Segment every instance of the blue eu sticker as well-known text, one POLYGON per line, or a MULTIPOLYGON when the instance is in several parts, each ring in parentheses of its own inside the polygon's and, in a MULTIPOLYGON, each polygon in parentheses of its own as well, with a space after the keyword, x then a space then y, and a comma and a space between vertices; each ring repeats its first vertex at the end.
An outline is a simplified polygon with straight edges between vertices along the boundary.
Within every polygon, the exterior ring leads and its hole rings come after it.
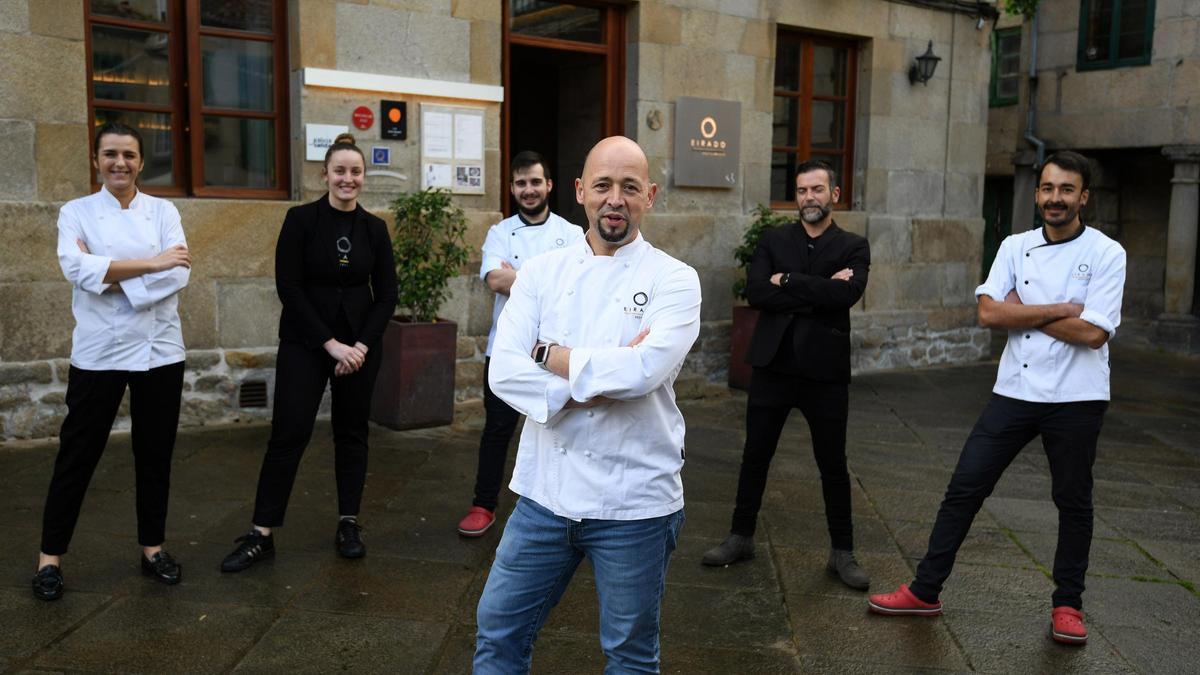
POLYGON ((374 146, 372 148, 372 165, 379 166, 390 165, 390 148, 386 147, 374 146))

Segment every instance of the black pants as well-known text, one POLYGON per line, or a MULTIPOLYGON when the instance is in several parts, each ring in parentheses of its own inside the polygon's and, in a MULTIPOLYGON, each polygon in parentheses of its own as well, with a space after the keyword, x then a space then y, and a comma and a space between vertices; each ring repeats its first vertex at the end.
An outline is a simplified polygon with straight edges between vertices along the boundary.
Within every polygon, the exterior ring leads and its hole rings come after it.
POLYGON ((44 509, 41 551, 49 555, 62 555, 66 553, 75 528, 86 491, 103 452, 127 386, 130 392, 131 442, 135 460, 136 504, 139 545, 156 547, 164 542, 169 490, 170 470, 180 410, 184 363, 180 362, 144 371, 90 371, 70 366, 66 402, 68 412, 60 433, 60 444, 44 509))
POLYGON ((1053 500, 1059 512, 1059 531, 1053 573, 1056 589, 1052 596, 1053 606, 1069 606, 1080 610, 1093 528, 1092 474, 1097 442, 1108 401, 1093 401, 1062 403, 1033 403, 993 394, 965 444, 937 515, 926 555, 919 565, 911 590, 926 602, 935 602, 951 570, 957 553, 977 513, 1006 468, 1024 447, 1037 436, 1041 436, 1051 475, 1053 500))
POLYGON ((784 378, 800 386, 779 387, 783 379, 772 378, 764 371, 756 368, 752 381, 746 416, 746 437, 731 528, 732 533, 747 536, 754 534, 771 461, 776 450, 783 427, 793 407, 800 409, 810 427, 814 456, 820 472, 827 522, 832 548, 853 550, 850 485, 845 451, 848 404, 848 388, 846 384, 824 383, 784 378))
POLYGON ((501 399, 492 391, 488 382, 489 358, 485 363, 483 386, 484 390, 485 424, 481 436, 478 454, 478 462, 473 504, 493 511, 497 508, 508 448, 516 429, 520 414, 501 399))
POLYGON ((370 402, 381 359, 381 345, 370 346, 363 367, 351 375, 333 376, 336 363, 323 348, 310 349, 290 341, 281 341, 277 356, 272 429, 258 482, 253 524, 264 527, 276 527, 282 525, 300 461, 311 437, 317 413, 327 384, 331 387, 331 418, 335 449, 335 466, 339 515, 357 515, 361 504, 367 465, 370 402))

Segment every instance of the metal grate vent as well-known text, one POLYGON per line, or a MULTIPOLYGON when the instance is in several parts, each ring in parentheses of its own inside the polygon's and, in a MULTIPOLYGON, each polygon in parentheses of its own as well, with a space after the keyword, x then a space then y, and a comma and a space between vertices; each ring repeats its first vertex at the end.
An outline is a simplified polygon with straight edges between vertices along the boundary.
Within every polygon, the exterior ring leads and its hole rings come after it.
POLYGON ((258 380, 248 380, 241 383, 239 390, 239 408, 267 408, 267 382, 258 380))

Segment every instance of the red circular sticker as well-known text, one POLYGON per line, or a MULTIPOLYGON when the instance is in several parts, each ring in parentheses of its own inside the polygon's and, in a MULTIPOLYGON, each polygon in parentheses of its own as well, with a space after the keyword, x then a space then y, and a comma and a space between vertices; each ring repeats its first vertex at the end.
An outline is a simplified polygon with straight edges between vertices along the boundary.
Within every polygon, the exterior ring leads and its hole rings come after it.
POLYGON ((353 112, 352 117, 354 126, 362 131, 368 129, 374 124, 374 116, 372 110, 365 106, 358 106, 353 112))

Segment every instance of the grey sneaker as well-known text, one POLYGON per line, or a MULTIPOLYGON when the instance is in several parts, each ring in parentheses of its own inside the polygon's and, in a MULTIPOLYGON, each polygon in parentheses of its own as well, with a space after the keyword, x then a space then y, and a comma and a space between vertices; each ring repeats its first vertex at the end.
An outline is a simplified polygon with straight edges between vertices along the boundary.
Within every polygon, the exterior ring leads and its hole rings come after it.
POLYGON ((755 554, 753 537, 749 537, 735 534, 730 534, 722 543, 706 552, 702 558, 702 564, 709 566, 725 566, 743 560, 748 560, 754 558, 755 554))
POLYGON ((845 585, 858 590, 867 590, 869 586, 869 576, 858 564, 852 551, 846 550, 832 549, 827 565, 827 569, 830 574, 840 579, 845 585))

